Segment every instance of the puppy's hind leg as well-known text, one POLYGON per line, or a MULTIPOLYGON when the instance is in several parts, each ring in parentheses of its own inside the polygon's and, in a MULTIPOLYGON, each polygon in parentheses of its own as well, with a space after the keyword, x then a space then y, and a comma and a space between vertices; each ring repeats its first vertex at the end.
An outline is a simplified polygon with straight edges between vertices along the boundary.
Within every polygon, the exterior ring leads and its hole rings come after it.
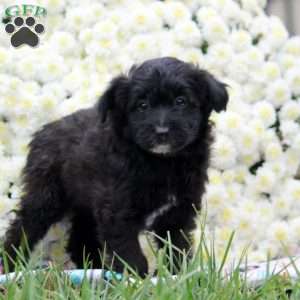
POLYGON ((25 186, 25 193, 21 199, 20 208, 16 213, 16 217, 6 232, 4 246, 4 252, 9 256, 7 261, 9 270, 8 271, 14 269, 14 262, 17 256, 15 249, 21 250, 26 258, 28 258, 29 254, 27 250, 31 251, 39 240, 43 238, 52 224, 61 220, 65 213, 65 207, 61 201, 62 193, 61 189, 54 174, 49 173, 45 176, 39 176, 40 174, 33 176, 28 173, 24 175, 26 179, 25 186), (24 243, 24 238, 26 239, 27 243, 24 243))
POLYGON ((66 250, 70 253, 71 258, 78 268, 84 268, 84 261, 92 262, 91 268, 99 268, 103 267, 101 261, 101 259, 99 251, 101 247, 100 243, 97 242, 96 222, 91 214, 83 210, 83 211, 77 213, 72 217, 71 222, 72 223, 68 245, 66 250))

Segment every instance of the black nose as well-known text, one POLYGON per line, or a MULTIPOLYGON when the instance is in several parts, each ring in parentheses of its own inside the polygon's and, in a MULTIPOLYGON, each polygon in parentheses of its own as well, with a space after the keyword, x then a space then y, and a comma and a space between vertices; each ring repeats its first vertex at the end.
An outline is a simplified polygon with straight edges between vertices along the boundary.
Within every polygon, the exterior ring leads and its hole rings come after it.
POLYGON ((168 127, 164 126, 156 126, 155 129, 156 133, 159 134, 164 134, 168 133, 169 129, 168 127))
POLYGON ((168 135, 169 129, 168 127, 156 126, 155 130, 156 130, 157 141, 160 143, 164 142, 168 139, 168 135))

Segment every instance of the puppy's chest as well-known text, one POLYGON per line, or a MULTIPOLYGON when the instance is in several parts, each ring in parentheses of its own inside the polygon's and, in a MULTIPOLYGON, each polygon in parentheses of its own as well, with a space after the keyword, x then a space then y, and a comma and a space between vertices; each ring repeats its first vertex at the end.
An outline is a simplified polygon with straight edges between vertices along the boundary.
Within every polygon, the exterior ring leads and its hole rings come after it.
POLYGON ((135 200, 136 207, 144 225, 148 229, 150 229, 158 219, 166 217, 169 212, 182 204, 183 201, 187 201, 186 196, 190 189, 186 179, 187 170, 184 164, 177 163, 171 165, 165 164, 146 166, 140 169, 139 175, 136 179, 135 190, 134 194, 132 195, 135 200))
POLYGON ((139 193, 141 202, 140 210, 143 217, 143 221, 145 228, 150 230, 153 225, 157 219, 163 217, 171 210, 175 208, 179 205, 182 199, 181 192, 177 184, 171 176, 162 178, 159 175, 157 179, 140 185, 141 192, 139 193))
POLYGON ((152 211, 147 213, 144 218, 144 224, 145 228, 150 230, 155 222, 158 218, 163 217, 167 212, 173 208, 178 205, 178 200, 175 194, 169 193, 170 194, 166 195, 166 202, 162 204, 163 205, 157 207, 153 210, 152 211))

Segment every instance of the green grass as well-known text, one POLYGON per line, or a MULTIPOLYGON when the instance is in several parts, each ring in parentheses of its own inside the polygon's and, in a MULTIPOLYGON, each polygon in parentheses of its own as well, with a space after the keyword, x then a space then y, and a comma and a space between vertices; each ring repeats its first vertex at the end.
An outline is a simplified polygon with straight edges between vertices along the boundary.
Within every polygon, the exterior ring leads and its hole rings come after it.
MULTIPOLYGON (((260 299, 300 299, 300 282, 294 282, 274 275, 264 282, 261 286, 253 288, 245 279, 236 268, 227 279, 224 279, 223 271, 231 245, 233 237, 232 235, 225 250, 223 260, 216 261, 213 246, 210 250, 206 245, 204 236, 200 239, 200 244, 195 254, 189 260, 185 254, 175 279, 172 275, 166 265, 176 268, 174 261, 170 258, 175 250, 167 240, 164 250, 155 252, 157 267, 157 281, 155 285, 151 280, 151 275, 142 280, 135 274, 125 275, 121 281, 116 280, 93 282, 86 280, 79 286, 72 284, 67 276, 63 274, 58 265, 32 274, 32 263, 26 265, 22 264, 22 258, 17 263, 16 269, 26 273, 19 281, 13 280, 4 285, 0 286, 0 299, 23 300, 72 299, 140 299, 171 300, 178 299, 232 300, 245 299, 249 300, 260 299)), ((245 263, 246 253, 240 259, 240 263, 245 263)))

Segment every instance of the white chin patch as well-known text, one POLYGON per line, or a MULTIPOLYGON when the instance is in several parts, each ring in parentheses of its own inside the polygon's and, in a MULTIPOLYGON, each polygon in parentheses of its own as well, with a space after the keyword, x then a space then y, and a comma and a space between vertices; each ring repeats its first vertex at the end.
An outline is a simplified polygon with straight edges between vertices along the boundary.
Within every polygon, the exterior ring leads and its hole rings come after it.
POLYGON ((170 145, 160 145, 156 146, 154 148, 150 149, 151 152, 159 154, 165 154, 169 153, 171 148, 170 145))

